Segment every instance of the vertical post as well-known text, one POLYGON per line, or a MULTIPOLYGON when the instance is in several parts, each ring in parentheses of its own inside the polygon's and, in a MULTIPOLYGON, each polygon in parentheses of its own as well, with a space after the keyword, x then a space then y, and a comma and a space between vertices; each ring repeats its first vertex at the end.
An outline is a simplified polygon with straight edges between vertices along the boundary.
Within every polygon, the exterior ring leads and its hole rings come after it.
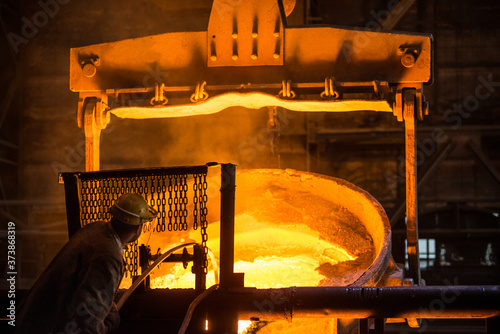
MULTIPOLYGON (((232 164, 221 164, 221 196, 220 239, 220 289, 228 289, 234 286, 236 282, 234 278, 234 224, 235 202, 235 176, 236 166, 232 164)), ((215 307, 210 313, 208 321, 209 333, 217 333, 236 334, 238 331, 238 315, 229 303, 215 307)))
POLYGON ((100 149, 99 145, 100 139, 100 129, 92 134, 87 135, 87 130, 85 140, 86 140, 85 147, 86 154, 85 165, 85 169, 87 172, 92 171, 98 171, 100 168, 99 160, 100 162, 100 149))
POLYGON ((232 286, 234 271, 234 223, 235 201, 235 178, 236 166, 232 164, 221 164, 221 203, 220 236, 220 288, 227 288, 232 286))
POLYGON ((98 171, 100 168, 100 138, 101 128, 96 124, 97 100, 94 98, 90 98, 84 103, 83 108, 84 122, 83 122, 85 137, 85 169, 87 172, 92 171, 98 171))
POLYGON ((80 205, 78 187, 78 178, 76 174, 72 173, 61 173, 60 176, 64 183, 65 193, 66 209, 68 228, 68 234, 71 239, 73 234, 81 228, 80 217, 80 205))
POLYGON ((204 272, 204 250, 203 246, 197 244, 193 246, 193 264, 192 271, 195 275, 195 290, 200 293, 206 290, 206 275, 204 272))
POLYGON ((363 319, 359 319, 359 323, 358 334, 369 334, 370 331, 369 330, 368 318, 361 318, 363 319))
POLYGON ((419 260, 418 237, 417 197, 416 178, 416 132, 415 103, 415 90, 403 90, 403 113, 405 125, 405 141, 406 169, 406 215, 407 237, 408 260, 409 266, 409 277, 413 279, 415 284, 420 284, 420 265, 419 260))
POLYGON ((100 140, 101 130, 106 128, 110 121, 110 116, 108 104, 108 96, 105 94, 100 94, 96 97, 80 93, 80 97, 78 109, 78 116, 77 118, 79 127, 83 127, 85 135, 85 167, 86 171, 98 171, 100 168, 100 140))
POLYGON ((500 333, 500 316, 494 316, 496 317, 491 317, 486 319, 486 326, 487 334, 489 334, 500 333))
POLYGON ((374 321, 374 330, 373 334, 384 334, 385 324, 385 319, 383 318, 375 318, 374 321))

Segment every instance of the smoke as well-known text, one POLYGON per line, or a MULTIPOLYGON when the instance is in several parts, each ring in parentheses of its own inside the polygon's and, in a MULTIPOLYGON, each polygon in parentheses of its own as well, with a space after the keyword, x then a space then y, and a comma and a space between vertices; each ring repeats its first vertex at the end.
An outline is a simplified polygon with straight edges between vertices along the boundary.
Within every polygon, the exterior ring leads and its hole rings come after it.
POLYGON ((224 110, 214 115, 194 116, 179 118, 140 120, 120 119, 113 117, 110 126, 114 126, 114 131, 108 136, 103 133, 101 147, 101 169, 162 167, 204 164, 208 162, 232 163, 241 168, 270 167, 272 156, 270 142, 274 134, 267 129, 268 113, 267 109, 254 110, 237 107, 224 110))
POLYGON ((210 116, 204 116, 173 120, 168 127, 169 143, 160 149, 163 164, 169 165, 188 164, 201 164, 211 161, 226 163, 230 162, 243 168, 253 165, 265 165, 264 159, 270 154, 269 140, 253 140, 253 137, 261 131, 267 132, 267 109, 255 110, 240 108, 231 108, 210 116))

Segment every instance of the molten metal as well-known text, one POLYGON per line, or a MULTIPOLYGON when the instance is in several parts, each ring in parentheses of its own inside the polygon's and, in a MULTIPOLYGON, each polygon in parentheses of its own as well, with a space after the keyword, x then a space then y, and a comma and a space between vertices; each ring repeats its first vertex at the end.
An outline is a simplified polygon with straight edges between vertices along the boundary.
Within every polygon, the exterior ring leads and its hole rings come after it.
MULTIPOLYGON (((336 286, 359 285, 376 282, 386 269, 390 254, 387 248, 390 232, 386 216, 376 200, 364 191, 342 180, 291 170, 252 170, 239 172, 237 176, 236 200, 234 266, 235 272, 245 272, 245 286, 261 288, 272 288, 298 286, 336 286)), ((190 288, 194 286, 194 275, 180 265, 164 264, 151 275, 151 288, 190 288)), ((219 200, 217 192, 211 192, 208 203, 209 209, 208 246, 219 259, 219 245, 220 225, 218 221, 219 200)), ((153 233, 149 242, 152 250, 163 249, 169 244, 188 241, 200 241, 199 231, 186 231, 174 233, 153 233)), ((216 283, 212 270, 207 277, 207 285, 216 283)), ((150 235, 143 235, 144 243, 150 235)))
MULTIPOLYGON (((297 286, 320 286, 329 278, 318 271, 321 266, 329 265, 333 266, 340 262, 354 260, 358 257, 351 254, 340 246, 321 239, 319 233, 311 230, 306 226, 292 230, 274 227, 270 223, 267 228, 265 223, 257 222, 251 216, 244 214, 236 217, 236 222, 242 226, 261 226, 261 227, 236 234, 235 239, 235 272, 245 272, 245 286, 261 288, 273 288, 297 286)), ((166 271, 162 269, 155 275, 150 284, 152 288, 190 288, 194 286, 195 276, 183 268, 181 264, 177 264, 168 269, 168 273, 162 274, 166 271)), ((208 286, 215 284, 213 271, 208 273, 207 282, 208 286)), ((216 249, 219 239, 213 239, 208 243, 209 247, 216 249)), ((218 223, 213 223, 212 228, 218 229, 218 223)))

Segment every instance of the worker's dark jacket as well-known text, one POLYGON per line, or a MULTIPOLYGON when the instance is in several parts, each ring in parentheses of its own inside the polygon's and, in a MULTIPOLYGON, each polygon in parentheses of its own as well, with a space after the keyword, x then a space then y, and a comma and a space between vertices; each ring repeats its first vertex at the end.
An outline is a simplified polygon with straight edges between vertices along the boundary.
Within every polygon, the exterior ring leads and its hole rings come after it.
POLYGON ((121 242, 109 223, 103 222, 96 222, 88 225, 79 230, 61 250, 33 286, 19 306, 16 317, 16 333, 43 334, 110 333, 119 323, 119 316, 113 299, 122 277, 124 268, 121 242))

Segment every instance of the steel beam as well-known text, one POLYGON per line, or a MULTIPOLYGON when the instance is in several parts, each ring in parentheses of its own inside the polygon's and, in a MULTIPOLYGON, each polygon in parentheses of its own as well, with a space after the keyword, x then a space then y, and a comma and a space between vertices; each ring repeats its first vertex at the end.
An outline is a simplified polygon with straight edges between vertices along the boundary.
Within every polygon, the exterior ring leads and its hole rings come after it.
POLYGON ((232 287, 234 282, 234 235, 235 231, 234 227, 235 199, 235 184, 236 166, 232 164, 221 164, 221 206, 220 229, 220 287, 224 289, 232 287))
POLYGON ((16 91, 17 90, 17 86, 16 77, 17 77, 16 72, 14 76, 14 80, 11 81, 8 87, 0 104, 0 113, 1 111, 0 120, 0 127, 3 126, 4 121, 7 114, 9 110, 16 91))
MULTIPOLYGON (((421 186, 425 184, 435 171, 440 165, 447 157, 450 152, 454 149, 455 145, 450 143, 448 143, 441 153, 433 161, 431 165, 423 175, 418 179, 417 184, 417 191, 421 186)), ((406 201, 403 201, 398 207, 390 219, 391 226, 394 227, 397 222, 402 218, 404 213, 406 201)))
POLYGON ((385 19, 380 24, 382 30, 389 30, 393 29, 396 25, 403 17, 410 8, 415 2, 417 0, 401 0, 389 13, 385 19))
POLYGON ((403 112, 405 127, 405 150, 406 162, 405 166, 406 174, 406 217, 408 261, 409 268, 408 273, 409 277, 413 279, 416 284, 420 284, 421 277, 420 272, 418 241, 418 219, 417 196, 417 189, 416 182, 417 178, 416 147, 416 129, 415 100, 415 93, 411 90, 403 90, 403 112))
MULTIPOLYGON (((235 181, 236 171, 236 166, 229 163, 227 164, 221 164, 221 193, 220 240, 220 284, 219 286, 221 290, 227 291, 237 284, 234 271, 234 240, 235 228, 234 224, 235 206, 235 193, 236 185, 235 181)), ((213 334, 223 333, 232 334, 237 334, 238 330, 238 319, 237 314, 230 304, 220 305, 212 316, 213 321, 209 322, 208 333, 213 334)))
POLYGON ((479 160, 485 167, 490 174, 494 177, 496 181, 500 184, 500 173, 491 161, 483 152, 477 145, 473 140, 469 140, 468 143, 469 146, 475 154, 476 156, 479 160))
POLYGON ((20 165, 16 162, 9 159, 4 158, 0 157, 0 163, 1 163, 13 166, 18 166, 20 165))

